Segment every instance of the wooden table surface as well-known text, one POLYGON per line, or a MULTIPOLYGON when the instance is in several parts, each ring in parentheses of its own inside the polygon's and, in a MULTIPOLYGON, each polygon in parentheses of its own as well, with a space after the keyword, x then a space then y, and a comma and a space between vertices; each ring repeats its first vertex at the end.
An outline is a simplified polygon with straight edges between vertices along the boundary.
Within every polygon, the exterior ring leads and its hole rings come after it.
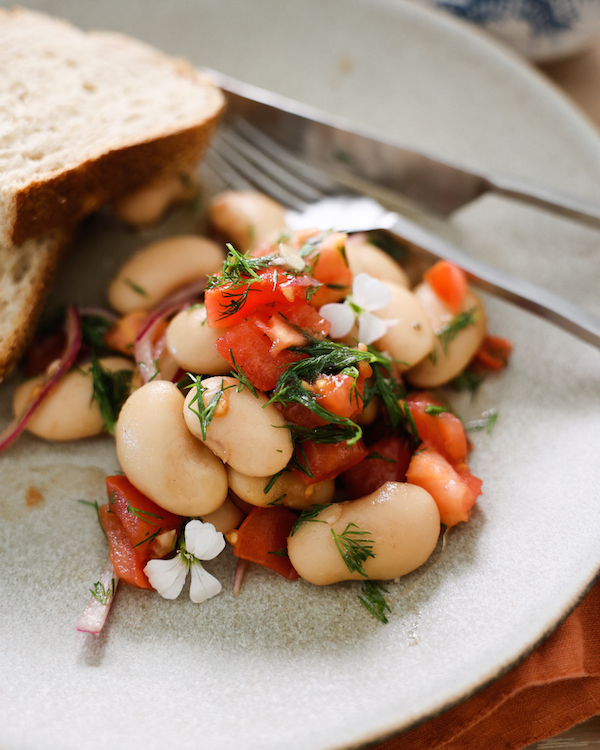
MULTIPOLYGON (((583 53, 571 58, 541 66, 541 70, 546 74, 568 94, 600 130, 600 38, 596 45, 583 53)), ((565 750, 577 748, 600 748, 600 715, 579 725, 556 737, 532 744, 527 750, 565 750)))

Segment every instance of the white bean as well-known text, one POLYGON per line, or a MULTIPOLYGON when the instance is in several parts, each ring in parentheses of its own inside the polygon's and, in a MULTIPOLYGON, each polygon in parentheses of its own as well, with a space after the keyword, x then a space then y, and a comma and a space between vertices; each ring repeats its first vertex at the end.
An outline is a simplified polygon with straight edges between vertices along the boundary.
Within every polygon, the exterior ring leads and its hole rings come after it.
MULTIPOLYGON (((60 441, 81 439, 99 434, 103 431, 105 424, 97 401, 93 399, 93 379, 91 373, 91 364, 68 372, 49 393, 27 424, 27 430, 44 439, 60 441)), ((21 384, 14 393, 14 414, 19 416, 32 392, 41 382, 44 377, 40 375, 21 384)), ((100 359, 100 364, 112 373, 121 370, 133 371, 135 367, 132 361, 122 357, 113 356, 100 359)))
POLYGON ((205 444, 224 462, 245 475, 269 477, 285 468, 292 455, 293 448, 289 429, 284 419, 273 404, 267 404, 268 398, 260 392, 256 396, 246 387, 240 388, 240 383, 236 378, 216 376, 202 380, 205 390, 202 396, 204 402, 198 405, 196 387, 189 390, 183 410, 185 421, 191 433, 203 440, 200 421, 196 412, 209 405, 213 399, 218 399, 212 418, 206 430, 205 444))
POLYGON ((223 251, 213 240, 193 235, 182 235, 152 243, 134 254, 121 268, 108 287, 108 299, 113 308, 123 314, 138 309, 148 310, 177 289, 195 281, 203 280, 208 275, 213 275, 221 269, 224 257, 223 251))
POLYGON ((239 252, 245 252, 264 242, 270 243, 276 240, 286 229, 285 214, 285 209, 266 195, 252 191, 225 191, 214 198, 209 205, 208 214, 210 222, 239 252))
POLYGON ((415 289, 415 295, 426 312, 436 334, 432 353, 404 375, 412 385, 422 388, 436 387, 450 381, 460 373, 474 356, 485 336, 487 327, 485 309, 479 297, 469 289, 461 308, 454 313, 435 293, 429 284, 424 282, 415 289), (458 315, 468 313, 471 321, 453 337, 443 343, 443 330, 455 320, 458 315), (438 336, 442 332, 442 340, 438 336))
POLYGON ((162 508, 184 516, 199 516, 211 513, 222 505, 227 495, 227 476, 222 463, 203 443, 195 438, 187 428, 182 413, 184 397, 173 383, 166 381, 151 381, 131 395, 121 411, 115 432, 117 453, 122 469, 133 484, 162 508))
POLYGON ((228 496, 223 504, 215 511, 203 515, 201 520, 206 523, 211 523, 215 527, 216 531, 227 534, 237 528, 245 517, 244 513, 236 506, 228 496))
POLYGON ((169 207, 174 204, 191 200, 198 191, 199 187, 198 180, 193 175, 183 174, 181 175, 170 175, 143 187, 125 196, 114 204, 115 213, 126 223, 139 228, 153 225, 158 222, 169 207))
POLYGON ((230 489, 241 499, 250 504, 261 507, 265 507, 275 504, 281 505, 299 510, 305 510, 314 505, 321 505, 330 503, 334 495, 335 487, 333 480, 323 481, 308 485, 298 476, 290 472, 284 472, 272 483, 272 477, 257 477, 244 475, 229 466, 227 470, 230 489), (268 492, 264 491, 271 482, 268 492))
POLYGON ((396 482, 387 482, 374 492, 360 499, 331 505, 324 509, 310 522, 303 523, 297 531, 288 538, 288 552, 290 561, 301 577, 316 585, 325 585, 345 580, 365 580, 359 571, 350 571, 336 543, 333 532, 337 535, 340 546, 344 550, 344 537, 362 541, 361 546, 369 549, 375 557, 368 557, 363 564, 364 573, 371 579, 378 580, 395 579, 412 571, 424 563, 435 549, 440 531, 440 517, 436 503, 428 492, 415 485, 396 482))
POLYGON ((407 369, 426 357, 434 345, 434 334, 433 329, 425 312, 414 294, 406 288, 391 282, 383 281, 384 286, 388 287, 392 293, 392 299, 387 306, 374 312, 376 316, 388 320, 393 320, 394 324, 387 331, 376 343, 378 348, 389 353, 399 363, 397 367, 401 370, 407 369))
POLYGON ((410 284, 407 275, 398 263, 384 251, 370 242, 367 235, 362 233, 348 235, 345 247, 349 266, 354 276, 362 272, 384 281, 389 281, 408 288, 410 284))
POLYGON ((231 366, 219 353, 216 348, 216 340, 225 333, 225 329, 209 327, 206 322, 206 310, 204 305, 197 305, 187 310, 183 310, 171 320, 166 332, 166 343, 171 354, 182 369, 195 373, 210 375, 226 374, 231 371, 231 366))

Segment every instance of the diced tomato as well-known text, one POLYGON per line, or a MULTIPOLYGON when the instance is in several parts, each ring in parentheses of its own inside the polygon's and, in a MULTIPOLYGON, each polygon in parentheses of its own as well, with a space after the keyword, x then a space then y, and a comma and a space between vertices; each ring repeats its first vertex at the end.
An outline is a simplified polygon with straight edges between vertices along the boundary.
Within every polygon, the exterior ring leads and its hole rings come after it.
POLYGON ((359 374, 356 380, 350 375, 342 373, 331 375, 321 375, 315 382, 313 386, 318 404, 332 413, 342 417, 353 419, 362 412, 364 405, 364 389, 365 379, 372 375, 372 368, 366 362, 359 362, 359 374))
POLYGON ((289 308, 282 308, 280 312, 294 325, 306 331, 313 336, 324 337, 328 336, 331 328, 331 323, 320 316, 314 307, 308 304, 296 306, 289 308))
POLYGON ((171 513, 163 509, 143 494, 123 475, 107 476, 106 483, 109 498, 110 508, 120 520, 135 551, 141 562, 146 563, 151 555, 150 546, 153 539, 161 533, 172 530, 179 530, 183 517, 171 513))
POLYGON ((326 421, 302 404, 296 403, 292 403, 285 406, 279 404, 275 404, 287 422, 296 425, 312 429, 327 424, 326 421))
POLYGON ((352 273, 349 267, 345 251, 346 234, 338 233, 331 233, 319 244, 314 252, 314 261, 312 265, 312 272, 315 279, 323 284, 313 295, 310 300, 311 305, 318 308, 325 304, 340 301, 349 293, 352 282, 352 273))
POLYGON ((304 470, 304 472, 292 467, 292 471, 301 477, 305 483, 309 485, 318 482, 335 478, 342 472, 359 463, 369 453, 363 441, 359 440, 350 446, 344 441, 333 443, 316 443, 310 439, 297 441, 295 452, 296 460, 304 470))
POLYGON ((238 285, 229 282, 205 291, 205 303, 207 315, 207 322, 210 327, 230 327, 240 322, 261 306, 273 303, 288 305, 298 305, 306 303, 308 290, 316 285, 314 281, 309 275, 293 276, 279 269, 270 268, 260 272, 257 279, 244 280, 238 285))
POLYGON ((466 462, 453 467, 440 453, 431 448, 422 446, 412 457, 406 476, 407 482, 420 486, 429 492, 435 501, 440 512, 441 522, 447 526, 452 526, 469 519, 471 509, 481 491, 481 480, 471 474, 466 462))
POLYGON ((512 343, 506 339, 497 336, 487 335, 481 345, 474 358, 475 362, 490 370, 500 370, 506 366, 512 350, 512 343))
POLYGON ((104 334, 104 342, 107 347, 112 350, 121 352, 129 356, 133 356, 133 350, 136 338, 144 322, 148 315, 148 312, 143 310, 134 310, 116 321, 110 329, 104 334))
POLYGON ((467 438, 461 422, 456 416, 447 411, 436 414, 427 414, 427 407, 440 407, 440 403, 430 394, 426 392, 419 392, 411 394, 408 398, 407 402, 421 440, 424 444, 442 454, 453 464, 466 460, 468 448, 467 438))
POLYGON ((268 508, 254 507, 235 533, 234 555, 239 558, 256 563, 273 570, 289 580, 296 580, 299 576, 292 565, 287 554, 287 539, 297 518, 296 514, 286 508, 273 506, 268 508))
POLYGON ((467 281, 465 273, 458 267, 446 260, 440 260, 424 273, 424 280, 428 283, 439 298, 454 312, 458 312, 464 302, 467 291, 467 281))
POLYGON ((98 512, 101 524, 108 538, 110 558, 116 573, 120 579, 134 586, 144 589, 153 589, 143 570, 145 564, 136 553, 124 527, 116 513, 112 511, 109 505, 102 505, 98 512))
POLYGON ((405 441, 395 436, 389 436, 381 439, 370 446, 368 455, 359 463, 342 473, 341 478, 347 490, 353 498, 359 498, 374 492, 386 482, 391 481, 406 482, 406 473, 413 453, 405 441))
POLYGON ((217 339, 216 346, 220 354, 229 362, 243 372, 253 386, 264 391, 270 391, 274 389, 283 370, 292 363, 302 358, 299 354, 284 350, 275 355, 271 354, 272 341, 256 324, 255 320, 251 318, 239 323, 227 330, 225 334, 217 339))

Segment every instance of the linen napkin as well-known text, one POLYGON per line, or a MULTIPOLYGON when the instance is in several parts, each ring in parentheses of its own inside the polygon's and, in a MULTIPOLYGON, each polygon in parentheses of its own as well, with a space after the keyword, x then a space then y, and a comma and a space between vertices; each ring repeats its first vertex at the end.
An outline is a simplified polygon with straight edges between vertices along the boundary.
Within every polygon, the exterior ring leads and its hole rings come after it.
POLYGON ((600 712, 600 582, 598 582, 574 611, 547 640, 522 662, 490 686, 458 706, 418 727, 376 746, 375 750, 483 750, 489 748, 496 750, 520 750, 533 743, 560 733, 600 712))

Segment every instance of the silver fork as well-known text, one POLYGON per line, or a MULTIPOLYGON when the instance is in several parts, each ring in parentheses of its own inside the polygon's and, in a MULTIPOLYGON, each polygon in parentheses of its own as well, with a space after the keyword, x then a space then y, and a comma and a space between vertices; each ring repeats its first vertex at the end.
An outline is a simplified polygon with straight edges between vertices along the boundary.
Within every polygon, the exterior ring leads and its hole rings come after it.
POLYGON ((348 215, 352 213, 352 199, 360 199, 360 194, 340 185, 326 174, 302 162, 248 122, 239 119, 232 124, 221 128, 205 161, 206 165, 228 185, 235 189, 256 189, 268 195, 289 209, 307 218, 306 226, 315 226, 314 215, 315 206, 328 210, 327 217, 331 217, 331 225, 324 227, 348 231, 385 230, 397 238, 419 257, 429 262, 446 259, 461 267, 474 285, 519 307, 535 314, 600 349, 600 319, 552 292, 500 270, 469 255, 450 242, 402 215, 388 211, 374 201, 369 204, 371 212, 357 223, 349 221, 348 215), (345 198, 343 216, 336 216, 336 204, 340 206, 339 198, 345 198))

